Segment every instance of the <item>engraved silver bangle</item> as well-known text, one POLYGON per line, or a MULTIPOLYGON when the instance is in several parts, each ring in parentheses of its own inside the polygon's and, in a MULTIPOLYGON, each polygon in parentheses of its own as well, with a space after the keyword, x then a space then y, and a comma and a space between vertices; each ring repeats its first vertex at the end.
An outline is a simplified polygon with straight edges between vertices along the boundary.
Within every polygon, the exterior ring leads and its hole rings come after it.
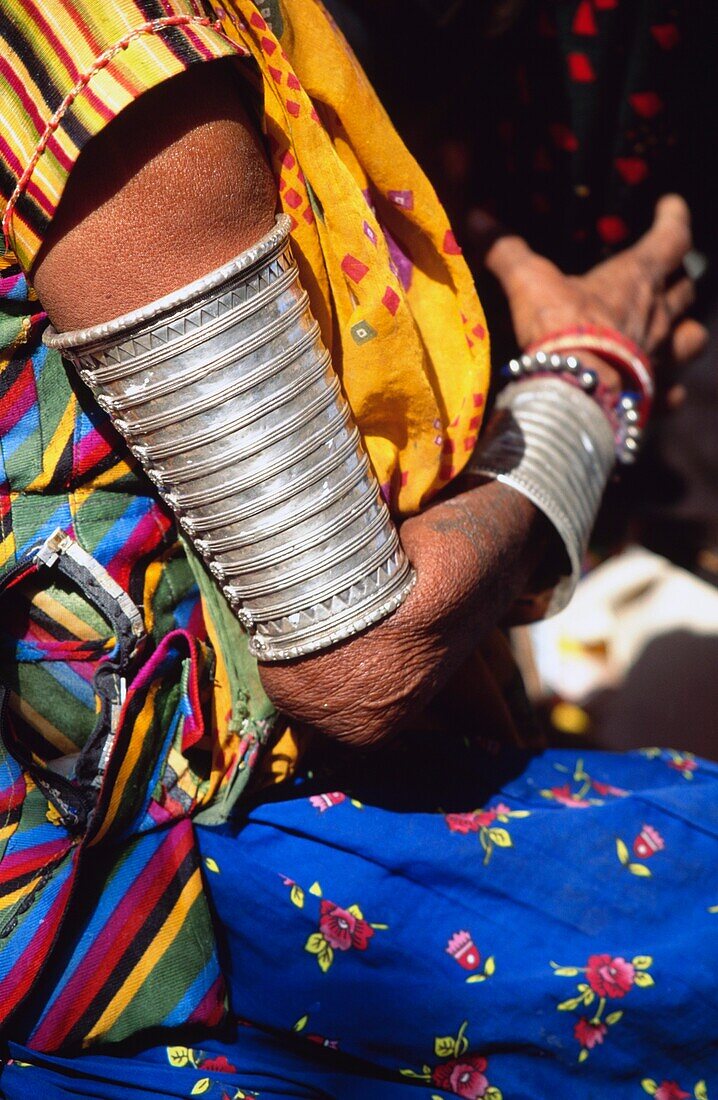
POLYGON ((508 485, 529 499, 545 514, 556 530, 565 548, 570 565, 570 574, 563 577, 554 591, 547 614, 554 614, 568 604, 580 574, 582 562, 601 499, 615 460, 615 448, 612 428, 600 407, 581 390, 558 379, 538 378, 510 384, 499 394, 491 422, 469 465, 468 473, 496 479, 508 485))
POLYGON ((108 414, 220 584, 241 623, 249 630, 251 650, 261 660, 286 660, 319 650, 353 635, 389 615, 406 597, 415 579, 370 466, 299 279, 289 243, 289 218, 280 214, 273 229, 252 248, 205 277, 134 312, 93 328, 60 334, 49 328, 44 341, 70 360, 108 414))

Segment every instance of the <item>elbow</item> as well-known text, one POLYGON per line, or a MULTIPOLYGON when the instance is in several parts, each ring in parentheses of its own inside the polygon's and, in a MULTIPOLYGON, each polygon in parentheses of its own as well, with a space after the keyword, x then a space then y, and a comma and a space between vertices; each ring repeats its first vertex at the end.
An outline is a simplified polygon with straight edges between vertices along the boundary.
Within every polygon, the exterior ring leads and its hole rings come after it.
POLYGON ((386 629, 378 640, 373 629, 327 651, 286 663, 260 664, 260 674, 264 688, 275 706, 297 724, 357 748, 368 748, 391 739, 418 711, 431 693, 429 669, 419 653, 407 654, 405 646, 400 654, 386 637, 386 629))

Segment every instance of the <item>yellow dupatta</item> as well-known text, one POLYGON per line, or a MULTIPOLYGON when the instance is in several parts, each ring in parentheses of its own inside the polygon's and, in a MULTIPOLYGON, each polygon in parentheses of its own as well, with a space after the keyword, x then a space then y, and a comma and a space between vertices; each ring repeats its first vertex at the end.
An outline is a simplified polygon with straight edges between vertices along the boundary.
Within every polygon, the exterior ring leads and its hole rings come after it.
POLYGON ((317 0, 282 0, 272 5, 272 27, 249 0, 230 0, 221 7, 223 31, 249 51, 262 77, 265 129, 282 208, 293 220, 292 240, 304 283, 379 480, 393 508, 403 516, 417 511, 462 469, 476 443, 488 384, 489 348, 484 315, 469 272, 433 188, 403 144, 343 37, 317 0))

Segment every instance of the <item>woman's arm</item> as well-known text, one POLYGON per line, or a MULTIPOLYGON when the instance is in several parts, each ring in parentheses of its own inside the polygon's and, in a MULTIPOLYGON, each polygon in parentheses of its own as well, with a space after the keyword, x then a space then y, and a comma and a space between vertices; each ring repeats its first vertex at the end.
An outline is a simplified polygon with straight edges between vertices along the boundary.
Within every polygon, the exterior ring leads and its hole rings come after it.
MULTIPOLYGON (((123 313, 208 272, 258 239, 273 222, 276 199, 274 184, 254 130, 243 109, 231 65, 217 62, 200 66, 146 94, 92 141, 76 166, 33 273, 35 286, 54 324, 61 330, 93 324, 123 313)), ((527 500, 498 483, 488 483, 403 524, 402 540, 417 573, 417 584, 404 605, 386 621, 330 651, 288 664, 262 666, 262 677, 269 694, 282 710, 335 736, 364 744, 388 735, 434 693, 485 632, 499 620, 526 583, 549 541, 550 526, 527 500)))
MULTIPOLYGON (((124 112, 90 143, 77 164, 34 271, 34 284, 57 329, 65 330, 97 323, 139 306, 206 273, 257 240, 272 224, 276 200, 274 184, 254 129, 246 117, 231 66, 215 61, 163 84, 124 112)), ((333 649, 288 664, 264 665, 261 673, 268 693, 281 709, 335 737, 362 744, 374 742, 396 730, 436 692, 486 632, 505 615, 555 541, 547 521, 523 496, 494 481, 434 506, 402 526, 401 538, 417 573, 417 584, 403 606, 388 619, 333 649)))

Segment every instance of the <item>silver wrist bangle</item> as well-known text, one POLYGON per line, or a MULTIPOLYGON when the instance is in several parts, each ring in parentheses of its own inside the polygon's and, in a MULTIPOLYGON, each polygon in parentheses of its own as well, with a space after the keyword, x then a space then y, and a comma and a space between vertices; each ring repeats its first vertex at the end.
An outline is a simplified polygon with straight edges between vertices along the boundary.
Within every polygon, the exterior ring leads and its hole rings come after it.
POLYGON ((532 353, 525 353, 509 362, 501 371, 501 377, 509 381, 518 381, 532 377, 544 377, 552 375, 571 382, 596 399, 611 424, 614 434, 614 444, 617 461, 623 465, 630 465, 635 461, 643 440, 643 429, 641 425, 641 406, 646 403, 640 394, 630 391, 623 391, 617 400, 598 395, 598 375, 594 370, 585 368, 581 360, 575 354, 549 353, 540 349, 532 353))
POLYGON ((312 314, 289 245, 289 218, 280 214, 274 227, 260 242, 209 275, 132 313, 93 328, 60 334, 49 328, 44 341, 71 360, 195 545, 249 633, 252 652, 263 661, 285 660, 325 648, 362 630, 391 613, 406 598, 414 579, 312 314))
POLYGON ((547 614, 554 614, 568 603, 580 575, 581 565, 603 492, 615 460, 613 431, 601 408, 581 390, 558 379, 538 378, 510 384, 499 395, 489 427, 469 465, 469 473, 499 480, 527 497, 545 514, 560 536, 570 563, 570 574, 562 578, 554 592, 547 614))

